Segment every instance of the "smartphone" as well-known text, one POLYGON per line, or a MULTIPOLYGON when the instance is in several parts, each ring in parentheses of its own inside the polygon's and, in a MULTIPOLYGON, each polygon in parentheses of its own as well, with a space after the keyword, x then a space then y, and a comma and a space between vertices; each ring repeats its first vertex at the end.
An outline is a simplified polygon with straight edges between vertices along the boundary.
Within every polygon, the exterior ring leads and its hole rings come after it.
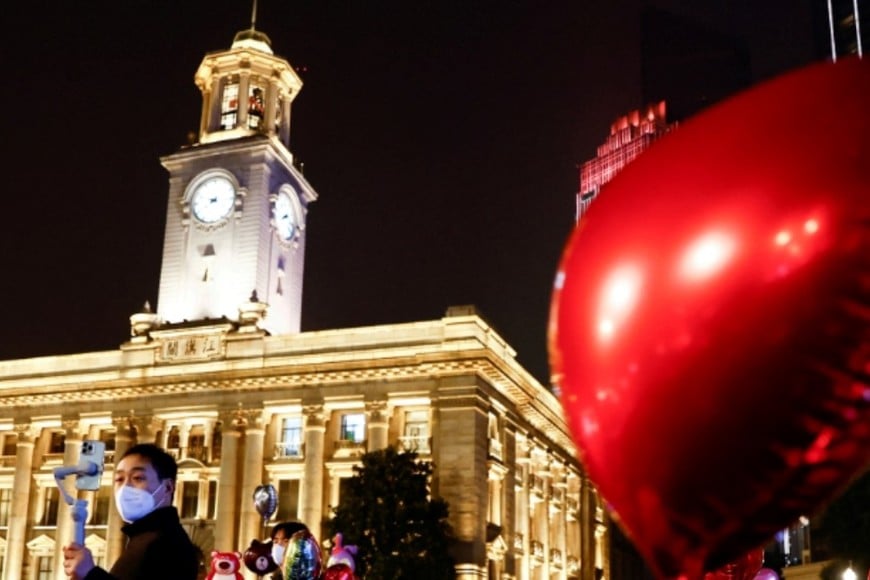
POLYGON ((104 442, 96 440, 84 440, 82 443, 79 464, 82 473, 77 474, 76 478, 75 487, 80 490, 86 490, 95 491, 99 489, 104 466, 105 446, 104 442))

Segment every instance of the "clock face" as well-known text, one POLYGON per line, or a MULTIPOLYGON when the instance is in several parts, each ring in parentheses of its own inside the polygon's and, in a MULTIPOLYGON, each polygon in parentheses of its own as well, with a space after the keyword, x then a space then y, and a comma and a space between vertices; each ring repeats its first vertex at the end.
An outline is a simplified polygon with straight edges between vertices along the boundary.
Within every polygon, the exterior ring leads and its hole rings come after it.
POLYGON ((280 192, 274 202, 274 221, 277 232, 280 238, 285 241, 290 241, 296 236, 297 227, 295 209, 289 194, 285 192, 280 192))
POLYGON ((234 210, 236 193, 234 186, 225 176, 215 176, 207 179, 198 185, 191 198, 191 208, 194 216, 202 223, 211 224, 226 218, 234 210))

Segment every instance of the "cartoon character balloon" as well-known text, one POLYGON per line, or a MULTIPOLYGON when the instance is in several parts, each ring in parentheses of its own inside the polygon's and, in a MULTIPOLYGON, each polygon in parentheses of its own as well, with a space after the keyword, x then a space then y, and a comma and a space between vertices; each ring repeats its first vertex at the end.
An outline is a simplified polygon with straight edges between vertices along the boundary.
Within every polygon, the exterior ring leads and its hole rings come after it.
POLYGON ((844 60, 809 67, 756 87, 691 119, 650 148, 604 188, 570 238, 556 277, 550 324, 550 361, 572 433, 588 473, 658 577, 698 579, 764 542, 802 515, 813 511, 858 473, 870 460, 870 120, 870 61, 844 60))
POLYGON ((254 539, 244 554, 243 561, 247 569, 260 576, 268 574, 274 571, 278 568, 278 564, 273 560, 271 555, 272 545, 271 541, 264 542, 254 539))
POLYGON ((274 486, 270 484, 258 485, 253 494, 254 507, 263 519, 264 522, 267 522, 275 512, 277 508, 277 492, 274 486))
POLYGON ((322 556, 319 544, 310 532, 306 529, 296 532, 291 536, 285 553, 283 567, 285 580, 319 580, 322 570, 322 556))

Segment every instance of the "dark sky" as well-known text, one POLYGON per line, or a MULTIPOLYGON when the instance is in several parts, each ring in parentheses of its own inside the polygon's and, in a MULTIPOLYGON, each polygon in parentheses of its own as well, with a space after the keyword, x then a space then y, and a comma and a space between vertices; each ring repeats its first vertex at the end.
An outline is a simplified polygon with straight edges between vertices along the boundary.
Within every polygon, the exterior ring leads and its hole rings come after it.
MULTIPOLYGON (((449 305, 474 304, 518 352, 519 361, 546 383, 546 328, 551 282, 563 244, 572 227, 578 164, 593 155, 615 117, 641 105, 640 0, 596 2, 579 0, 453 0, 416 2, 409 0, 260 0, 257 27, 269 35, 276 53, 288 59, 306 83, 294 104, 291 147, 320 197, 309 213, 302 329, 312 330, 441 318, 449 305)), ((117 348, 129 335, 128 317, 148 299, 156 302, 168 183, 158 157, 175 151, 198 124, 201 100, 192 78, 205 52, 228 48, 235 32, 250 25, 248 0, 103 0, 68 2, 14 2, 5 6, 0 53, 3 75, 1 100, 5 218, 0 229, 0 359, 117 348)), ((729 36, 750 51, 753 78, 765 78, 811 59, 809 0, 721 1, 655 3, 729 36)))

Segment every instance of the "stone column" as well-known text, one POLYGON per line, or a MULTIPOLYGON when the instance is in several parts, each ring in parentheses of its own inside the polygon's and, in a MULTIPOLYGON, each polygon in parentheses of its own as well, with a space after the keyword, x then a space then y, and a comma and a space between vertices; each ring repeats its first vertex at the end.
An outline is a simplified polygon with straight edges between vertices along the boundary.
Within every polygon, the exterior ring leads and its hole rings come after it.
POLYGON ((320 540, 323 498, 324 445, 326 416, 322 405, 305 406, 303 410, 304 418, 304 477, 302 481, 300 514, 302 522, 306 524, 316 539, 320 540))
POLYGON ((250 73, 240 73, 239 84, 237 118, 236 127, 247 129, 247 125, 249 102, 250 73))
POLYGON ((387 414, 387 406, 385 401, 371 401, 365 403, 365 409, 367 417, 367 438, 368 442, 367 449, 370 452, 385 449, 388 445, 388 430, 389 418, 387 414))
POLYGON ((213 460, 213 441, 215 422, 213 419, 206 419, 204 422, 204 441, 205 453, 202 462, 209 466, 213 460))
POLYGON ((237 422, 238 416, 236 411, 225 411, 220 413, 220 419, 222 423, 222 447, 218 487, 217 510, 214 535, 215 539, 214 549, 218 551, 236 551, 238 548, 236 540, 236 523, 238 519, 239 508, 238 461, 238 446, 240 437, 239 426, 237 422))
POLYGON ((4 573, 5 580, 17 580, 22 577, 25 549, 27 526, 27 520, 32 481, 32 467, 34 451, 34 432, 29 421, 23 421, 14 425, 17 437, 16 457, 9 522, 4 573))
POLYGON ((184 422, 179 425, 179 452, 178 461, 188 458, 189 436, 190 438, 191 424, 184 422))
MULTIPOLYGON (((63 466, 72 466, 78 464, 82 439, 79 416, 62 416, 62 423, 65 433, 63 466)), ((61 492, 59 499, 56 536, 56 545, 60 547, 68 545, 74 540, 74 525, 71 508, 66 502, 61 492)), ((63 486, 72 498, 77 498, 77 491, 75 485, 75 476, 64 478, 63 486)), ((54 570, 63 570, 63 558, 61 550, 56 552, 54 570)))
MULTIPOLYGON (((110 500, 109 504, 106 543, 106 563, 110 565, 119 557, 123 549, 125 541, 121 528, 124 524, 117 510, 114 500, 110 500)), ((115 428, 115 444, 113 470, 119 463, 123 455, 132 444, 131 418, 126 416, 114 416, 112 420, 115 428)))
MULTIPOLYGON (((240 498, 240 512, 239 527, 240 531, 239 544, 240 551, 244 551, 253 539, 261 539, 263 535, 263 520, 254 505, 253 496, 255 489, 263 483, 263 449, 265 432, 262 409, 245 410, 244 455, 241 459, 241 474, 242 484, 240 498)), ((250 578, 257 577, 246 570, 245 574, 250 578)))

